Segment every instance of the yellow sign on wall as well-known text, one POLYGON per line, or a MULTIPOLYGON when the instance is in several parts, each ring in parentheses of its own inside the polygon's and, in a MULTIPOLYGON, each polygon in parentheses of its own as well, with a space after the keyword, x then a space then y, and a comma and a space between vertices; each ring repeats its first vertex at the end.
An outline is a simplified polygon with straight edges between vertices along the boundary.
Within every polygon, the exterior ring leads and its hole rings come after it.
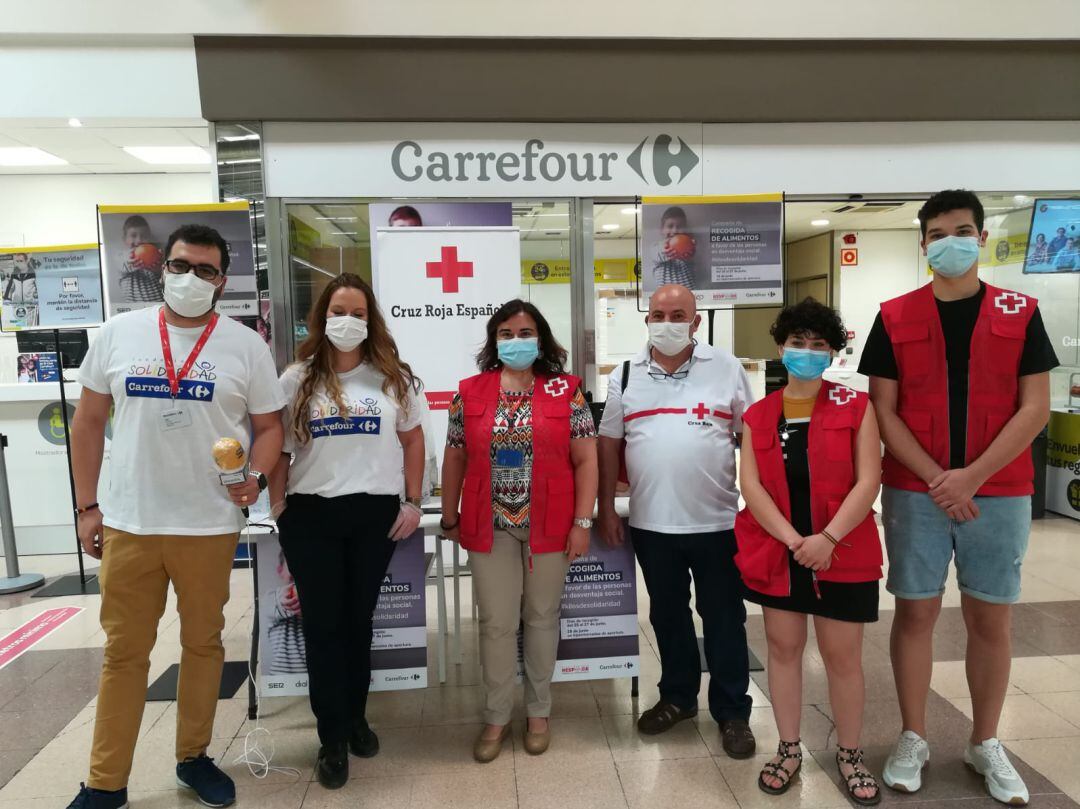
MULTIPOLYGON (((521 262, 523 284, 570 284, 570 261, 566 259, 554 260, 525 260, 521 262)), ((635 259, 595 259, 594 264, 594 283, 633 283, 635 279, 634 267, 635 259)))

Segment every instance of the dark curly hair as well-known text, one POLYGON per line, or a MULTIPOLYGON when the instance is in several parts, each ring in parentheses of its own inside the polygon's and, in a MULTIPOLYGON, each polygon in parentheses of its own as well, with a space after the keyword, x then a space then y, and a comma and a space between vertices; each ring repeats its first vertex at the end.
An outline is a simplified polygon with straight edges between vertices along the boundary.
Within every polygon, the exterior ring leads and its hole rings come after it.
POLYGON ((520 313, 526 313, 536 321, 539 355, 533 367, 534 372, 551 375, 564 373, 568 353, 556 340, 547 321, 536 306, 529 302, 517 298, 505 303, 491 316, 486 326, 486 342, 475 358, 480 371, 489 371, 501 368, 502 364, 498 357, 497 334, 499 327, 509 319, 520 313))
POLYGON ((918 217, 922 236, 926 236, 928 221, 938 216, 954 210, 966 209, 971 211, 977 229, 982 232, 984 222, 984 208, 977 195, 967 190, 954 189, 939 192, 931 196, 921 208, 918 213, 918 217))
POLYGON ((810 296, 801 302, 783 308, 770 329, 770 333, 778 346, 784 344, 790 335, 801 336, 815 335, 827 341, 831 348, 839 352, 847 345, 847 332, 838 313, 832 308, 819 302, 810 296))

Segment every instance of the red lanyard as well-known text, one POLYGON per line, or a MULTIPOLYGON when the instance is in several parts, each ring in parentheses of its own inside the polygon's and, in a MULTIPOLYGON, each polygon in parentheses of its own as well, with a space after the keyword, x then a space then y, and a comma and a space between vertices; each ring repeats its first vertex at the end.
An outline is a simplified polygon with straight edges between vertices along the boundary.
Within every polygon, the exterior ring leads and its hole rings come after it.
POLYGON ((159 313, 159 326, 163 355, 172 399, 178 398, 180 387, 180 380, 185 379, 215 328, 220 316, 215 312, 211 317, 180 370, 178 375, 173 361, 170 341, 163 306, 159 313))

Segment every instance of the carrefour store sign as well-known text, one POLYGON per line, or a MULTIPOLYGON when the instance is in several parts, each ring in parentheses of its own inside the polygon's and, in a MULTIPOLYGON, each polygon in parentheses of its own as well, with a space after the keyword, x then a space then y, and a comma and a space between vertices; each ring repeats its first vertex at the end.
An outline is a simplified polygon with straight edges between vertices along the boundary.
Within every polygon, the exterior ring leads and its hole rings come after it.
POLYGON ((668 194, 693 195, 702 193, 702 125, 545 124, 433 124, 267 123, 264 128, 266 192, 271 197, 434 196, 568 196, 668 194))

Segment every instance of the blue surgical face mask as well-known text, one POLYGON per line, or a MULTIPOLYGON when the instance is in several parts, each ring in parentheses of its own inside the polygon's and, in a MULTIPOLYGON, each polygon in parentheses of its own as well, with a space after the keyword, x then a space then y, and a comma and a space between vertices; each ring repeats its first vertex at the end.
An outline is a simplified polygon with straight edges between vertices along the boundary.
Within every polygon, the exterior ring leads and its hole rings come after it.
POLYGON ((539 355, 538 338, 534 337, 514 338, 497 341, 498 359, 505 365, 514 370, 525 370, 534 364, 539 355))
POLYGON ((929 263, 936 273, 948 278, 956 278, 963 275, 978 261, 980 250, 978 238, 970 236, 948 236, 927 244, 927 255, 929 263))
POLYGON ((831 365, 832 357, 831 352, 797 348, 785 347, 781 359, 783 364, 790 374, 799 380, 810 381, 820 378, 831 365))

